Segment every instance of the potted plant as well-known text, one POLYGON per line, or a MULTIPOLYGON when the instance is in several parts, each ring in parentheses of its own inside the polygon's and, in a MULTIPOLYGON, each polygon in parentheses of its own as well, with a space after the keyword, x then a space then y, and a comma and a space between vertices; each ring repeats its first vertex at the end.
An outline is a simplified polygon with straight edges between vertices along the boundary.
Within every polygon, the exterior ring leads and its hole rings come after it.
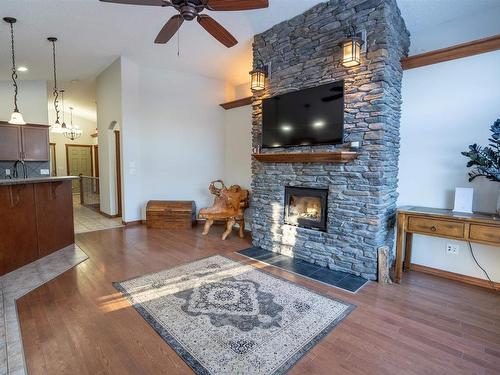
MULTIPOLYGON (((469 173, 469 183, 478 177, 486 177, 488 180, 499 183, 500 181, 500 119, 497 119, 491 127, 490 129, 492 133, 491 137, 487 140, 491 141, 488 146, 483 147, 476 144, 469 145, 469 150, 461 153, 470 159, 467 164, 467 167, 473 168, 469 173)), ((500 184, 496 212, 500 214, 500 184)))

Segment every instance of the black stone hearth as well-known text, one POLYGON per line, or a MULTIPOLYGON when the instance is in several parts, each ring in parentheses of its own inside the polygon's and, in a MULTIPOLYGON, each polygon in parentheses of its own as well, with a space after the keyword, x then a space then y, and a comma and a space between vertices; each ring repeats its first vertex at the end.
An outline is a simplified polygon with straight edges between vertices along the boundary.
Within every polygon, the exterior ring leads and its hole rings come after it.
POLYGON ((261 248, 252 247, 236 252, 239 254, 279 268, 331 286, 339 288, 349 292, 355 293, 363 287, 368 281, 360 277, 345 272, 332 270, 297 259, 261 249, 261 248))

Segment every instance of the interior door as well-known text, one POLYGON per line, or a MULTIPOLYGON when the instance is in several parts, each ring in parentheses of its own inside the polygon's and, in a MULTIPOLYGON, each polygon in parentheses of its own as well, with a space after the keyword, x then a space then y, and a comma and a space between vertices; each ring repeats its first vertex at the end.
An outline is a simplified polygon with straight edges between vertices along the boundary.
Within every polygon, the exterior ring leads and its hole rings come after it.
MULTIPOLYGON (((86 176, 93 176, 93 170, 92 166, 93 162, 92 153, 92 145, 66 145, 67 157, 67 165, 68 175, 77 176, 81 175, 86 176)), ((79 193, 79 189, 80 189, 78 180, 73 180, 73 194, 79 193)))

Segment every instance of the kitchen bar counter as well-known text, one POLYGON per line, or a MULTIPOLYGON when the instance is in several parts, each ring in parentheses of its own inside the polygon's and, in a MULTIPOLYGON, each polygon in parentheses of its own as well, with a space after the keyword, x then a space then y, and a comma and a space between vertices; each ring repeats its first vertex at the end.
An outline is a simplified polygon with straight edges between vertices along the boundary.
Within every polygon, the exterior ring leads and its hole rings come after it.
POLYGON ((0 189, 0 276, 5 274, 68 246, 74 243, 73 199, 72 194, 72 181, 76 177, 47 177, 38 178, 1 180, 0 189))
POLYGON ((21 178, 5 179, 0 179, 0 186, 10 185, 23 184, 29 184, 46 182, 63 181, 77 179, 79 178, 75 176, 68 176, 54 177, 48 176, 46 177, 21 178))

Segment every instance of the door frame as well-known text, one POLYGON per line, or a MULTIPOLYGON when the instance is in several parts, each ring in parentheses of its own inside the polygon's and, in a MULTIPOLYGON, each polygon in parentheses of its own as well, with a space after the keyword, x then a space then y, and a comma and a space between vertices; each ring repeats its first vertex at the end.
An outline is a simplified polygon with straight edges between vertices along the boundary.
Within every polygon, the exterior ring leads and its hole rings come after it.
POLYGON ((73 146, 80 147, 85 147, 90 149, 91 165, 91 173, 92 177, 94 173, 94 168, 93 149, 93 145, 73 144, 65 144, 66 152, 66 165, 67 169, 66 171, 68 176, 70 175, 69 158, 68 148, 73 146))
POLYGON ((116 167, 116 181, 117 203, 117 215, 122 216, 122 191, 121 184, 122 186, 121 179, 121 151, 120 134, 120 130, 114 130, 115 138, 115 160, 116 164, 115 169, 116 167))
POLYGON ((93 174, 94 177, 99 178, 99 146, 97 145, 93 145, 93 151, 94 159, 93 163, 94 167, 93 174))

